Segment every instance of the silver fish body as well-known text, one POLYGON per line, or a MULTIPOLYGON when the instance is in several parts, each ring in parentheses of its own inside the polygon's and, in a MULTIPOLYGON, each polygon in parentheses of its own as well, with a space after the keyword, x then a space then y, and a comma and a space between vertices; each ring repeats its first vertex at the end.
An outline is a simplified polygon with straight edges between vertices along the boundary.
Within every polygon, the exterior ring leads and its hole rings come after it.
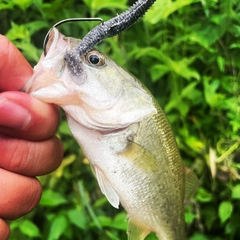
POLYGON ((65 54, 75 47, 80 40, 65 37, 54 28, 50 35, 49 43, 46 56, 41 58, 35 69, 34 75, 23 89, 43 101, 57 104, 63 108, 68 118, 68 123, 73 135, 89 160, 102 192, 113 206, 118 208, 120 202, 128 214, 128 240, 142 240, 151 232, 155 232, 160 240, 186 240, 184 216, 184 195, 189 194, 184 191, 190 187, 190 192, 197 184, 197 179, 192 172, 186 174, 185 166, 181 158, 170 126, 162 110, 147 89, 136 79, 96 50, 90 52, 84 56, 79 57, 79 63, 80 69, 75 73, 69 71, 64 59, 65 54))

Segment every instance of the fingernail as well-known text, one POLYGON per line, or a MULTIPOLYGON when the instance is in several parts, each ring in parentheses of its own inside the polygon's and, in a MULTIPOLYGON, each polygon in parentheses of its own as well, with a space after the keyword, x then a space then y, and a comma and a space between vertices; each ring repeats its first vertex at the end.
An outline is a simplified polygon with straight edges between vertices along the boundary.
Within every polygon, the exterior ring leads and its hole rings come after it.
POLYGON ((31 118, 31 116, 28 110, 25 108, 21 106, 16 103, 9 100, 5 98, 0 98, 0 126, 3 127, 7 127, 15 129, 21 129, 25 127, 29 122, 31 118))

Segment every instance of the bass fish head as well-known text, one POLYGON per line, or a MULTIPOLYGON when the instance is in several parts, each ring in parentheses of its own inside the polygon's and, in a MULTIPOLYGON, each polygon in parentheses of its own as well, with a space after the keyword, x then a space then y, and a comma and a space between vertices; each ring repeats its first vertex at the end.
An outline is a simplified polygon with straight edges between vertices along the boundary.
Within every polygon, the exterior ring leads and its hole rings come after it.
POLYGON ((46 49, 47 51, 46 56, 42 56, 40 60, 34 69, 34 74, 25 86, 23 91, 30 93, 44 102, 53 103, 62 107, 68 116, 72 118, 82 125, 91 129, 108 130, 116 129, 125 127, 133 123, 141 121, 144 118, 156 112, 152 99, 148 92, 143 88, 140 82, 97 50, 93 50, 84 55, 76 59, 69 54, 81 40, 64 36, 54 27, 50 33, 48 43, 46 49), (74 64, 79 67, 74 68, 74 64), (65 57, 68 52, 68 58, 65 57))

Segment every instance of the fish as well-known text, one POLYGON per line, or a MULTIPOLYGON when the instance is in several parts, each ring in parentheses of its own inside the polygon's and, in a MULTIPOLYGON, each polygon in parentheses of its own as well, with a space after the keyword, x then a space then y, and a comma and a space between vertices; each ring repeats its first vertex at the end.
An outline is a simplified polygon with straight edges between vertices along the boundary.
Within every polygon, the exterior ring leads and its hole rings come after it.
POLYGON ((79 44, 81 40, 63 35, 54 27, 50 32, 46 50, 46 56, 42 55, 34 69, 34 73, 22 90, 45 102, 58 105, 65 111, 69 127, 74 137, 87 157, 102 192, 113 207, 118 208, 120 203, 126 211, 128 223, 127 232, 128 240, 143 240, 150 232, 154 232, 159 240, 183 240, 187 239, 186 235, 184 215, 184 200, 193 194, 198 184, 198 180, 195 174, 186 167, 180 155, 176 141, 170 125, 162 109, 149 91, 141 82, 95 48, 79 58, 79 66, 77 74, 73 73, 66 62, 65 55, 79 44))

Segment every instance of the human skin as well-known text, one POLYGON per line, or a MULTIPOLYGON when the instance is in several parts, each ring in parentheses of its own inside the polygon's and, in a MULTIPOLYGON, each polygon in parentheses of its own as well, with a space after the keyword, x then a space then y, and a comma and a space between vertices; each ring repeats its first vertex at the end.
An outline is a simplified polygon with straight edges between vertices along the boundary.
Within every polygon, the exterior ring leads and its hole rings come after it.
POLYGON ((63 155, 63 146, 59 139, 54 135, 57 129, 59 121, 59 112, 57 107, 53 105, 44 103, 28 94, 19 91, 30 77, 34 71, 27 61, 12 43, 0 34, 0 239, 4 240, 9 238, 10 230, 6 220, 11 220, 16 219, 30 212, 38 203, 41 197, 42 189, 40 184, 36 176, 47 174, 55 170, 61 163, 63 155))

